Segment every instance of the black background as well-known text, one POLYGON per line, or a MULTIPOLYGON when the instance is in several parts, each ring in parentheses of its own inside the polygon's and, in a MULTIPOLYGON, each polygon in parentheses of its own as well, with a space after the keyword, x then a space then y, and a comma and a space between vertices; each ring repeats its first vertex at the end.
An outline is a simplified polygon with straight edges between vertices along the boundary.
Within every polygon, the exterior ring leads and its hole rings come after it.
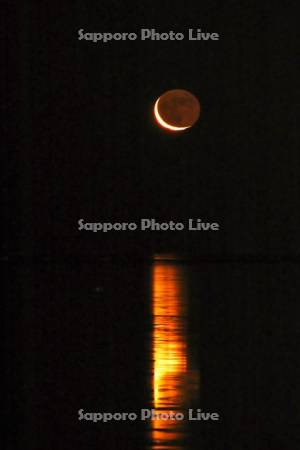
POLYGON ((245 5, 234 1, 223 3, 216 1, 192 6, 170 4, 129 6, 113 2, 109 4, 73 2, 72 7, 62 4, 54 9, 52 4, 40 6, 24 5, 19 7, 17 33, 5 35, 9 48, 17 51, 6 60, 16 64, 18 79, 16 85, 8 78, 7 114, 14 137, 8 148, 11 165, 7 172, 14 187, 15 197, 8 207, 17 239, 12 239, 8 250, 13 253, 43 257, 86 257, 139 252, 144 248, 144 255, 157 250, 184 251, 199 256, 296 256, 299 251, 299 210, 297 203, 299 192, 299 155, 296 136, 296 28, 292 5, 245 5), (179 135, 169 134, 158 128, 153 118, 153 103, 160 94, 171 88, 186 88, 200 98, 202 109, 201 119, 194 128, 179 135), (158 221, 170 220, 187 222, 188 217, 221 224, 218 233, 175 232, 94 234, 77 230, 80 217, 87 222, 139 222, 139 218, 154 218, 158 221), (154 28, 158 31, 184 32, 187 38, 182 41, 113 41, 106 44, 78 40, 78 31, 81 27, 86 32, 140 32, 140 28, 154 28), (188 28, 220 33, 220 41, 188 41, 188 28))
POLYGON ((142 449, 144 444, 142 430, 112 427, 101 434, 98 428, 78 427, 76 412, 83 402, 89 410, 99 410, 99 399, 107 406, 137 409, 147 401, 149 302, 149 266, 122 263, 122 257, 134 261, 164 251, 192 258, 241 262, 200 266, 190 271, 194 309, 193 326, 199 335, 198 362, 206 377, 203 402, 207 409, 220 409, 226 419, 218 428, 202 430, 203 448, 246 448, 258 450, 293 448, 291 435, 297 430, 296 401, 297 375, 295 371, 298 348, 296 283, 300 276, 296 260, 299 255, 299 149, 297 145, 296 34, 295 2, 257 4, 233 1, 224 2, 127 4, 75 1, 71 4, 7 4, 2 22, 11 26, 11 32, 4 33, 4 129, 3 214, 8 218, 4 231, 4 250, 1 260, 9 293, 7 305, 5 371, 8 380, 6 396, 12 429, 6 441, 8 449, 99 448, 142 449), (171 88, 190 89, 200 100, 203 112, 199 121, 189 132, 176 135, 166 133, 153 122, 153 103, 160 94, 171 88), (222 229, 216 233, 90 233, 77 230, 79 218, 92 222, 137 221, 143 217, 186 222, 189 217, 220 223, 222 229), (205 42, 147 41, 97 43, 78 41, 78 29, 89 32, 137 32, 143 28, 187 33, 188 27, 221 34, 221 40, 205 42), (101 257, 113 256, 116 266, 103 264, 101 257), (101 299, 97 293, 99 286, 104 291, 101 299))

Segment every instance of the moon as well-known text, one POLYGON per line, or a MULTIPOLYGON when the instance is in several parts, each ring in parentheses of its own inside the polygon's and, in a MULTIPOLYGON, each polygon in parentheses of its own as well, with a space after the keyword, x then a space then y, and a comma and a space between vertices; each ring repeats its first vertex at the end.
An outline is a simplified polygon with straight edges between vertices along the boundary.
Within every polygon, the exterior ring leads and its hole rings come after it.
POLYGON ((194 125, 199 118, 200 114, 200 104, 197 98, 191 92, 181 89, 174 89, 166 92, 157 99, 154 106, 154 115, 157 121, 160 126, 174 132, 186 130, 194 125))

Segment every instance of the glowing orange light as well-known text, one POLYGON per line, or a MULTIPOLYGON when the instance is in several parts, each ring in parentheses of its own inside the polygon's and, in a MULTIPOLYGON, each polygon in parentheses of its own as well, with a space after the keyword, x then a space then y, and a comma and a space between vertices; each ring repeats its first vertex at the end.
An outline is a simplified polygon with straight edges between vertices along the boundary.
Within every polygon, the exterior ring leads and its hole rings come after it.
MULTIPOLYGON (((153 326, 152 340, 153 374, 152 384, 153 388, 153 406, 157 413, 180 414, 198 389, 199 381, 198 371, 191 370, 188 353, 187 322, 187 293, 184 269, 179 264, 175 264, 165 256, 161 259, 156 257, 153 267, 152 290, 152 304, 153 326)), ((152 450, 170 449, 177 450, 183 450, 182 441, 186 432, 184 421, 168 419, 155 419, 151 423, 152 450)))
POLYGON ((160 99, 159 97, 155 104, 154 109, 154 114, 157 121, 161 126, 172 131, 182 131, 188 128, 190 128, 190 126, 184 127, 179 127, 173 126, 164 121, 160 115, 158 109, 158 104, 160 99))

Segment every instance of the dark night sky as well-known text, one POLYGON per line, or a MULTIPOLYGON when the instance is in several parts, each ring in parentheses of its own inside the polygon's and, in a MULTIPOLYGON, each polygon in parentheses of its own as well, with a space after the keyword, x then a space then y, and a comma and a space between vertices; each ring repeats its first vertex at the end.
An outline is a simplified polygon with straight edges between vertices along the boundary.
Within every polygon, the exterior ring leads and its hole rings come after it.
POLYGON ((150 264, 140 264, 141 260, 161 251, 196 258, 186 266, 190 313, 190 337, 197 342, 196 356, 203 378, 204 405, 211 411, 220 404, 226 420, 217 428, 204 429, 202 449, 293 449, 287 442, 296 428, 296 401, 298 348, 297 293, 300 218, 299 199, 300 157, 298 141, 298 112, 296 60, 297 2, 242 2, 237 0, 201 2, 139 2, 138 6, 114 0, 109 2, 78 1, 54 3, 21 2, 16 10, 13 2, 5 2, 1 16, 12 29, 0 42, 5 45, 3 72, 11 68, 14 75, 2 78, 5 143, 3 150, 5 161, 2 214, 9 219, 3 233, 5 243, 3 271, 12 268, 3 278, 10 294, 4 308, 3 328, 7 350, 3 358, 7 382, 5 415, 12 413, 12 433, 8 436, 13 448, 36 449, 72 448, 119 448, 142 449, 136 428, 129 428, 83 429, 73 417, 81 402, 94 411, 105 405, 137 406, 148 399, 148 372, 152 359, 149 353, 150 305, 153 288, 150 264), (164 91, 176 88, 188 89, 201 100, 202 114, 198 123, 188 132, 176 135, 166 133, 155 124, 152 113, 154 102, 164 91), (138 221, 142 218, 181 221, 196 218, 221 224, 220 232, 95 233, 78 231, 78 219, 93 222, 138 221), (143 28, 187 33, 188 27, 221 34, 221 40, 212 42, 166 41, 92 43, 78 40, 78 29, 94 32, 137 32, 143 28), (292 261, 277 264, 277 258, 292 261))
POLYGON ((243 7, 239 2, 207 2, 189 9, 186 4, 176 7, 169 4, 135 7, 112 2, 106 8, 101 1, 85 6, 76 0, 70 8, 62 4, 55 9, 51 6, 20 7, 18 20, 19 39, 7 38, 16 49, 18 84, 12 89, 9 113, 14 116, 15 140, 18 152, 17 175, 13 180, 14 194, 13 225, 18 232, 18 239, 11 241, 8 251, 39 256, 81 256, 138 251, 144 249, 178 251, 185 249, 200 255, 294 255, 299 253, 299 210, 298 206, 300 157, 296 139, 296 74, 294 70, 297 26, 293 27, 292 1, 287 8, 264 5, 243 7), (180 135, 168 135, 155 125, 152 114, 153 102, 164 90, 183 87, 199 97, 202 107, 202 118, 193 129, 180 135), (137 221, 142 217, 180 221, 193 217, 221 223, 219 233, 116 233, 108 235, 77 232, 77 221, 81 218, 89 222, 137 221), (197 28, 222 35, 218 42, 162 41, 94 43, 77 40, 79 28, 84 28, 86 32, 123 31, 139 32, 140 28, 153 28, 159 31, 187 32, 188 28, 197 28))

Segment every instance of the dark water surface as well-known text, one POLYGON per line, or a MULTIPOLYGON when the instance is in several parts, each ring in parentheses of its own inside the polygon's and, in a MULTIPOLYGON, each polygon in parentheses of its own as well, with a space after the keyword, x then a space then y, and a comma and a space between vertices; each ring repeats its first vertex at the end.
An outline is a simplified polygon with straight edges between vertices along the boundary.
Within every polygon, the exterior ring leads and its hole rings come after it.
POLYGON ((12 293, 9 355, 15 366, 8 374, 12 385, 11 406, 16 418, 9 448, 48 449, 154 449, 215 449, 250 450, 287 449, 297 429, 296 392, 299 376, 296 367, 299 344, 296 285, 299 278, 299 266, 287 263, 260 264, 250 263, 182 263, 173 256, 157 255, 150 263, 125 263, 19 265, 18 283, 12 283, 12 293), (219 420, 139 420, 142 409, 154 409, 156 413, 181 413, 186 417, 189 408, 219 414, 219 420), (87 412, 135 412, 139 419, 132 421, 91 422, 77 419, 80 408, 87 412))

